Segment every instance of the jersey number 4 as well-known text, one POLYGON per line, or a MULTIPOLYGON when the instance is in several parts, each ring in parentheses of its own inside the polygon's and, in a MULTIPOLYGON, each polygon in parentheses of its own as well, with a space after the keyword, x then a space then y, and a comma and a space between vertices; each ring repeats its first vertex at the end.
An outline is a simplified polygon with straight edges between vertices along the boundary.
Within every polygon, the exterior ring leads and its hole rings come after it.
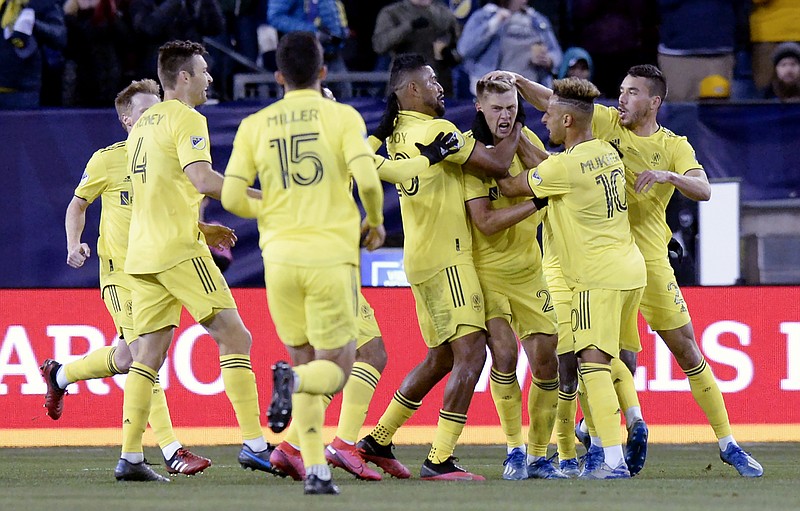
POLYGON ((319 137, 319 133, 304 133, 291 136, 287 143, 286 138, 270 139, 270 147, 277 150, 280 164, 283 189, 288 189, 293 182, 301 186, 313 185, 321 181, 323 174, 323 166, 318 154, 312 150, 306 150, 302 145, 315 142, 319 137), (304 161, 310 164, 313 173, 304 174, 297 170, 291 170, 304 161))
POLYGON ((137 142, 130 170, 131 175, 135 177, 137 174, 141 174, 142 179, 142 183, 146 183, 146 173, 147 157, 146 152, 142 152, 143 137, 140 137, 137 142))

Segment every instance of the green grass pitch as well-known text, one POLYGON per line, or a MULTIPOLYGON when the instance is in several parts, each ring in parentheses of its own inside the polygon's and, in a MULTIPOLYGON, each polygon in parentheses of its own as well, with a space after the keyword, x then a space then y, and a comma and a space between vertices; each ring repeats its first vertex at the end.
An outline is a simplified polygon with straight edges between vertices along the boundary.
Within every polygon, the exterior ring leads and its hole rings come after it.
MULTIPOLYGON (((401 511, 523 510, 527 511, 678 510, 764 511, 800 509, 800 444, 757 444, 744 446, 764 465, 765 474, 761 479, 747 480, 719 460, 716 445, 654 445, 650 446, 647 464, 643 472, 632 480, 616 481, 503 481, 501 477, 504 449, 500 446, 459 446, 456 452, 465 467, 488 478, 486 482, 447 483, 389 479, 379 482, 363 482, 338 469, 334 469, 334 477, 342 492, 340 496, 302 496, 302 484, 261 473, 242 470, 236 462, 238 446, 192 447, 195 452, 212 458, 215 464, 203 474, 194 477, 178 476, 169 484, 115 482, 113 474, 118 448, 46 448, 0 449, 0 510, 103 511, 139 510, 207 511, 295 511, 335 510, 362 511, 396 510, 401 511)), ((399 446, 395 454, 416 473, 428 450, 420 446, 399 446)), ((146 448, 146 453, 153 461, 161 459, 158 449, 146 448)), ((164 466, 155 469, 165 475, 164 466)))

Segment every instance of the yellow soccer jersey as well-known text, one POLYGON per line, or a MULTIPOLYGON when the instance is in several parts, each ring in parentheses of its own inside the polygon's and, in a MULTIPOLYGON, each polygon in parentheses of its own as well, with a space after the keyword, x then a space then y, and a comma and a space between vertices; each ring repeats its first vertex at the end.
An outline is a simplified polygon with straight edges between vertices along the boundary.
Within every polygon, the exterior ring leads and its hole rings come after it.
POLYGON ((102 204, 97 245, 97 255, 102 261, 101 268, 123 271, 128 244, 128 234, 131 217, 131 184, 126 165, 126 142, 122 141, 95 152, 88 162, 80 182, 73 194, 91 204, 99 195, 102 204))
POLYGON ((210 252, 198 227, 199 207, 203 195, 199 193, 184 172, 186 166, 197 161, 211 161, 208 131, 205 116, 178 100, 169 100, 150 107, 139 119, 129 135, 127 145, 127 165, 133 187, 134 198, 128 252, 125 271, 131 274, 157 273, 173 267, 181 262, 195 257, 210 256, 210 252))
POLYGON ((438 164, 428 167, 416 177, 397 185, 405 239, 404 244, 404 267, 409 282, 413 284, 424 282, 443 269, 458 264, 472 264, 472 240, 464 202, 463 176, 461 165, 468 160, 475 146, 474 139, 465 139, 451 122, 412 111, 400 111, 394 131, 387 144, 388 153, 392 160, 407 159, 418 155, 417 142, 424 144, 432 142, 438 133, 455 131, 463 141, 457 151, 438 164))
MULTIPOLYGON (((349 164, 359 158, 368 158, 373 166, 373 153, 366 141, 366 129, 362 116, 352 107, 325 99, 318 92, 310 90, 289 91, 283 99, 243 120, 235 138, 233 152, 226 171, 226 178, 238 177, 250 183, 259 177, 263 198, 258 219, 261 247, 265 261, 303 266, 328 266, 345 263, 359 265, 360 214, 351 193, 349 164)), ((376 171, 373 177, 376 186, 380 186, 376 171)))
MULTIPOLYGON (((544 212, 538 212, 508 228, 491 236, 485 235, 472 223, 473 249, 473 257, 475 266, 479 273, 482 268, 499 270, 509 273, 514 273, 526 269, 534 270, 541 268, 542 256, 536 237, 538 227, 544 212)), ((480 198, 489 198, 494 209, 501 209, 530 199, 526 197, 509 198, 502 195, 493 179, 469 173, 464 173, 465 201, 480 198)), ((513 177, 526 170, 516 154, 508 171, 513 177)), ((525 127, 522 132, 534 145, 543 150, 544 146, 537 136, 525 127)))
POLYGON ((542 267, 546 276, 555 274, 557 275, 561 273, 561 269, 555 247, 552 228, 551 229, 549 215, 547 214, 548 208, 544 208, 541 221, 542 225, 542 267))
POLYGON ((656 184, 646 193, 636 193, 633 189, 637 175, 646 170, 664 170, 681 174, 693 169, 704 169, 696 159, 695 152, 685 137, 676 135, 664 127, 660 127, 656 133, 647 137, 641 137, 619 124, 619 114, 618 109, 595 104, 593 120, 593 132, 596 137, 609 142, 621 152, 626 171, 626 187, 628 195, 629 217, 635 240, 646 260, 663 259, 667 257, 667 245, 671 236, 671 231, 666 222, 665 210, 675 189, 670 183, 656 184))
POLYGON ((618 153, 608 142, 593 139, 576 145, 562 153, 551 156, 529 172, 528 181, 535 195, 539 197, 550 197, 547 214, 558 259, 568 286, 575 292, 590 289, 607 289, 626 290, 644 287, 646 280, 644 260, 632 237, 628 218, 625 188, 625 171, 618 153))

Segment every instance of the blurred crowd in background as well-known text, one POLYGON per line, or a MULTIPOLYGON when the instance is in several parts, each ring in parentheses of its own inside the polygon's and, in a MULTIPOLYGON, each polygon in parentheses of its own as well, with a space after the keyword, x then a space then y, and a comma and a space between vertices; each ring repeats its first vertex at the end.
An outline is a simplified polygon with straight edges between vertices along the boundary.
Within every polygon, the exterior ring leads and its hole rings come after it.
MULTIPOLYGON (((620 81, 630 66, 645 63, 657 64, 665 74, 670 88, 667 101, 726 100, 800 101, 800 0, 407 0, 65 0, 0 0, 0 109, 23 109, 43 107, 111 107, 116 93, 133 79, 156 78, 156 49, 168 40, 185 39, 206 43, 214 82, 211 97, 221 102, 233 100, 232 80, 235 73, 274 70, 274 50, 281 35, 294 31, 314 31, 323 45, 328 72, 387 71, 394 55, 407 52, 422 53, 433 66, 449 98, 472 98, 477 77, 492 69, 512 70, 548 86, 554 78, 575 75, 592 79, 607 98, 616 98, 620 81)), ((346 99, 353 93, 346 81, 332 84, 337 97, 346 99)))

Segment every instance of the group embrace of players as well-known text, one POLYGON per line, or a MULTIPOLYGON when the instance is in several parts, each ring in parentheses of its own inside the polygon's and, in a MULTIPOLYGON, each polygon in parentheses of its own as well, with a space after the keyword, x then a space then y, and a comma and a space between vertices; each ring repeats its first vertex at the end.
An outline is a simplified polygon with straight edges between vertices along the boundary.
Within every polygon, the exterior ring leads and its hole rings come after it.
POLYGON ((431 480, 483 480, 459 465, 453 455, 489 347, 492 357, 490 388, 508 444, 503 479, 628 478, 643 470, 648 434, 631 376, 640 346, 636 321, 639 311, 672 351, 719 441, 721 459, 746 477, 760 477, 764 469, 734 441, 721 392, 695 341, 691 321, 668 261, 665 208, 675 188, 694 201, 710 199, 709 183, 687 140, 656 124, 656 114, 667 92, 664 78, 655 66, 633 66, 621 84, 618 109, 593 104, 600 92, 589 81, 573 78, 555 81, 552 90, 511 73, 496 70, 478 81, 474 128, 465 135, 444 118, 443 92, 431 67, 418 55, 398 55, 391 68, 387 112, 368 141, 362 117, 352 108, 325 97, 320 86, 325 77, 319 44, 311 33, 285 35, 279 44, 277 80, 285 87, 285 98, 242 120, 224 177, 212 169, 206 121, 193 107, 204 103, 210 79, 201 44, 177 41, 165 44, 159 52, 159 78, 165 94, 161 103, 155 81, 137 81, 120 93, 115 106, 129 139, 94 153, 67 212, 68 265, 81 267, 91 251, 80 239, 87 206, 100 195, 104 199, 98 250, 103 297, 123 342, 66 365, 47 359, 41 369, 48 385, 45 406, 50 417, 59 419, 68 383, 127 372, 123 408, 122 453, 114 474, 118 480, 169 481, 143 461, 142 434, 149 420, 161 447, 168 473, 196 474, 212 462, 185 449, 175 437, 157 376, 184 306, 218 343, 224 388, 235 411, 244 442, 238 457, 241 466, 303 480, 305 494, 338 494, 328 463, 369 481, 383 477, 368 462, 397 478, 411 478, 411 472, 394 456, 392 438, 437 383, 448 376, 436 434, 418 477, 431 480), (428 354, 405 378, 370 435, 358 440, 370 400, 388 360, 373 311, 360 292, 358 265, 360 235, 369 251, 384 243, 381 179, 398 185, 405 238, 404 264, 428 354), (207 245, 229 247, 237 240, 231 229, 198 223, 199 203, 205 195, 220 199, 227 211, 258 221, 270 315, 293 362, 273 365, 273 395, 267 414, 272 431, 290 430, 276 447, 264 441, 254 374, 249 361, 251 339, 222 274, 214 264, 207 245), (541 141, 527 128, 519 95, 543 112, 552 143, 565 145, 564 153, 547 154, 541 141), (522 398, 516 372, 519 337, 533 372, 527 406, 530 422, 526 440, 522 431, 522 398), (343 402, 336 437, 326 446, 321 435, 326 403, 343 389, 343 402), (558 440, 558 462, 546 457, 553 429, 558 440), (354 179, 367 217, 362 221, 351 191, 354 179), (584 441, 588 451, 579 464, 574 433, 584 441), (623 412, 629 434, 623 450, 619 412, 623 412), (576 399, 580 397, 584 419, 575 429, 576 399), (374 153, 386 141, 388 160, 374 153), (544 256, 535 237, 542 224, 544 256))

